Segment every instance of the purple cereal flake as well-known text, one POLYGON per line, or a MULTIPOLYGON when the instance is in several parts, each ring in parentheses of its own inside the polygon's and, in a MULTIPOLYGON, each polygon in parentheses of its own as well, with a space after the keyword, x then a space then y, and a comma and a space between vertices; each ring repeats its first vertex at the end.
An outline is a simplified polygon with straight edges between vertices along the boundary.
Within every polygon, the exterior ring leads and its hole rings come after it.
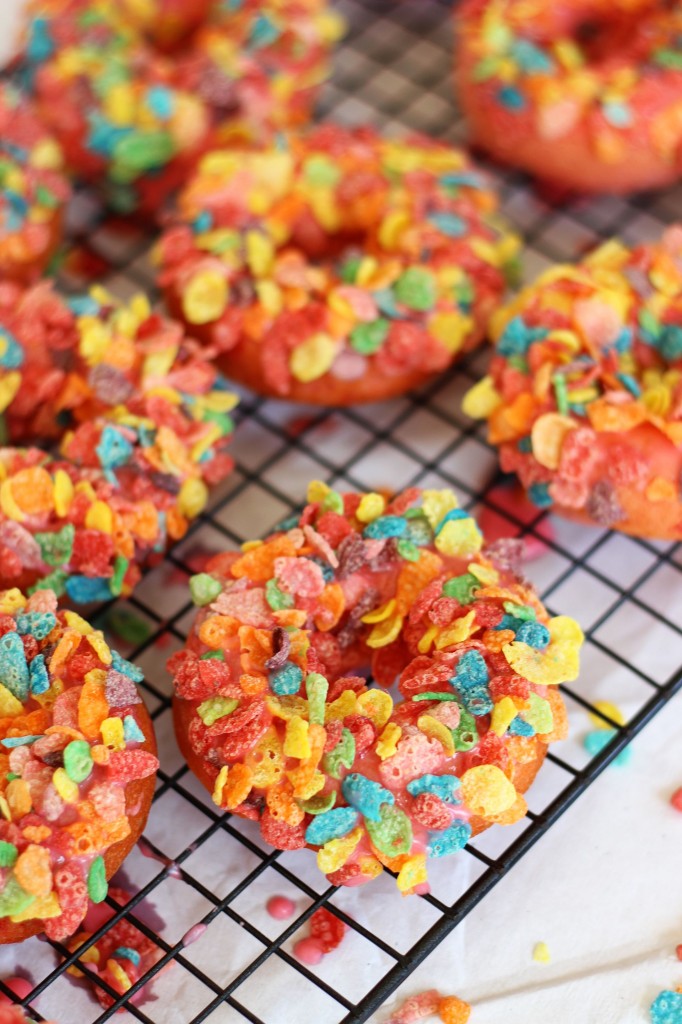
POLYGON ((105 684, 105 697, 110 707, 123 707, 143 703, 134 682, 125 675, 114 669, 108 669, 105 684))
POLYGON ((44 568, 44 564, 39 544, 27 529, 16 522, 9 520, 0 525, 0 543, 10 550, 19 557, 24 568, 31 570, 36 570, 44 568))
POLYGON ((88 382, 99 399, 108 404, 125 404, 132 393, 133 387, 123 372, 105 363, 101 363, 90 370, 88 377, 88 382))
POLYGON ((364 542, 360 536, 356 533, 351 533, 340 542, 337 552, 339 563, 338 575, 339 579, 343 579, 358 571, 366 565, 367 561, 364 542))
POLYGON ((492 562, 498 570, 511 572, 517 575, 521 574, 524 556, 524 542, 521 538, 503 537, 484 548, 482 554, 492 562))
POLYGON ((616 491, 612 483, 607 480, 600 480, 593 487, 588 496, 585 508, 588 514, 600 525, 609 528, 619 522, 625 517, 625 513, 617 497, 616 491))
POLYGON ((268 659, 265 664, 268 670, 274 671, 282 667, 287 661, 291 647, 291 643, 289 634, 284 628, 277 626, 273 631, 272 641, 273 645, 273 656, 268 659))

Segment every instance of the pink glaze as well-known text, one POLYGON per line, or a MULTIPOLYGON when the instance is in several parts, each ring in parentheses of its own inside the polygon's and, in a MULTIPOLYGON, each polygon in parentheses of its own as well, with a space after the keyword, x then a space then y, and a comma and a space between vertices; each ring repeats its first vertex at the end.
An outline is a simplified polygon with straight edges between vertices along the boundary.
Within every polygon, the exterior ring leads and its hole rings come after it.
POLYGON ((188 930, 183 937, 181 941, 184 946, 188 946, 203 936, 207 930, 207 926, 202 923, 198 923, 188 930))
POLYGON ((316 939, 309 936, 298 941, 294 947, 294 954, 298 960, 308 966, 314 966, 320 963, 325 955, 320 942, 316 939))
POLYGON ((267 903, 266 908, 270 916, 278 920, 285 920, 291 917, 295 911, 295 905, 293 901, 287 897, 279 895, 271 897, 267 903))

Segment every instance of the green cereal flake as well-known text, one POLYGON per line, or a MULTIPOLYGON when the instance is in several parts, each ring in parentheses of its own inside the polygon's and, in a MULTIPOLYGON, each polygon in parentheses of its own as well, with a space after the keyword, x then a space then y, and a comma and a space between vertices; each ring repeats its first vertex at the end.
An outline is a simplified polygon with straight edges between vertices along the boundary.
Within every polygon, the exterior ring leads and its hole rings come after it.
POLYGON ((365 820, 367 831, 374 846, 382 853, 391 857, 407 854, 411 849, 413 837, 411 822, 403 810, 383 803, 379 812, 380 816, 379 821, 365 820))
POLYGON ((88 873, 87 884, 88 894, 91 901, 96 904, 103 902, 106 897, 108 890, 108 886, 104 860, 102 856, 98 856, 93 861, 90 866, 88 873))
POLYGON ((222 584, 207 573, 201 573, 191 577, 189 581, 190 595, 195 606, 202 607, 209 604, 215 600, 222 591, 222 584))
POLYGON ((323 763, 323 767, 325 772, 335 779, 340 778, 341 768, 351 769, 355 758, 355 740, 353 734, 346 728, 344 728, 340 739, 335 748, 324 756, 323 763))
POLYGON ((87 779, 92 770, 93 764, 90 746, 86 741, 80 740, 74 740, 67 745, 63 755, 65 772, 72 781, 79 784, 87 779))
POLYGON ((239 706, 239 700, 220 696, 216 696, 208 699, 199 705, 197 709, 199 716, 205 725, 209 727, 218 720, 231 714, 239 706))

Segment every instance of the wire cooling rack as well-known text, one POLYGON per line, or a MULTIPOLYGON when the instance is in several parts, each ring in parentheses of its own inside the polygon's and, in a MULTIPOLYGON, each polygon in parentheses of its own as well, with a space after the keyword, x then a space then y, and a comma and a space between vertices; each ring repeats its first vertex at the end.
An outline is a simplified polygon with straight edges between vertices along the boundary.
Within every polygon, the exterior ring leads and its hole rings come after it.
MULTIPOLYGON (((0 952, 0 974, 25 973, 34 988, 23 1002, 37 1015, 64 1024, 104 1022, 121 1009, 119 1020, 169 1024, 293 1024, 305 1020, 334 1024, 367 1021, 396 988, 569 807, 681 685, 682 555, 674 545, 645 542, 559 520, 520 504, 496 473, 496 460, 480 426, 463 417, 459 405, 465 389, 485 370, 486 353, 479 353, 414 396, 378 405, 330 412, 243 397, 233 449, 238 467, 185 539, 143 581, 132 598, 96 610, 97 620, 120 651, 146 669, 145 695, 157 727, 162 767, 144 842, 129 857, 117 881, 135 895, 123 909, 110 899, 115 916, 74 953, 38 938, 0 952), (212 554, 264 533, 301 501, 311 478, 321 478, 339 488, 449 486, 486 516, 487 525, 525 538, 534 557, 526 569, 550 609, 579 617, 587 635, 581 678, 563 689, 576 738, 555 745, 528 796, 529 810, 524 821, 477 836, 459 857, 434 863, 431 894, 401 902, 387 875, 358 890, 329 888, 309 852, 281 853, 264 848, 255 825, 219 813, 180 759, 173 737, 166 658, 183 643, 192 617, 186 579, 212 554), (159 945, 160 962, 123 996, 103 1012, 90 986, 107 987, 80 957, 115 922, 124 917, 159 945), (291 951, 313 911, 324 904, 349 927, 341 949, 312 969, 298 962, 291 951), (595 700, 615 700, 628 713, 609 745, 591 760, 580 742, 595 700), (272 894, 291 896, 297 910, 291 921, 277 922, 264 909, 272 894), (91 984, 65 973, 76 962, 91 984), (153 985, 135 998, 152 976, 153 985)), ((451 5, 441 0, 340 0, 351 29, 336 58, 334 78, 323 95, 321 115, 347 122, 372 121, 392 130, 408 126, 457 143, 464 137, 451 92, 451 5)), ((682 189, 637 198, 558 203, 539 196, 521 175, 496 171, 507 215, 526 236, 525 273, 532 277, 550 261, 572 258, 615 231, 630 242, 654 237, 682 212, 682 189)), ((134 224, 104 220, 94 201, 82 194, 72 214, 73 245, 60 275, 63 288, 73 292, 97 278, 122 297, 142 288, 158 298, 148 257, 150 239, 134 224)))

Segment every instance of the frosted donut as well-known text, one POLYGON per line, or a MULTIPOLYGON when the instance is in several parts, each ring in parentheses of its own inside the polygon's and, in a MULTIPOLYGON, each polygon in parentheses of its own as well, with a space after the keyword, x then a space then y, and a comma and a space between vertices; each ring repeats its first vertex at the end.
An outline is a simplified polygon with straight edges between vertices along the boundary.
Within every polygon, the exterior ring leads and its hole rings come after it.
POLYGON ((0 401, 8 443, 21 446, 37 439, 50 446, 58 440, 61 452, 53 457, 38 449, 0 448, 0 587, 47 585, 77 601, 99 600, 130 593, 149 558, 160 557, 169 541, 179 539, 206 504, 210 486, 222 480, 233 467, 225 448, 234 426, 229 414, 236 402, 196 342, 185 337, 181 326, 152 312, 147 299, 140 295, 123 305, 98 287, 86 295, 64 300, 47 281, 28 289, 0 283, 0 401))
POLYGON ((474 140, 499 159, 561 186, 589 192, 623 193, 662 186, 677 180, 682 172, 682 55, 678 43, 682 29, 682 12, 676 3, 642 4, 643 10, 628 11, 629 4, 556 4, 548 17, 568 22, 548 38, 538 37, 538 22, 517 17, 526 0, 467 0, 457 11, 458 36, 456 74, 459 97, 474 140))
POLYGON ((682 504, 679 491, 682 458, 682 227, 668 228, 660 241, 630 250, 616 242, 607 243, 578 265, 551 268, 492 319, 491 334, 497 346, 488 377, 474 386, 465 399, 464 410, 470 415, 488 419, 490 441, 499 447, 502 469, 517 473, 536 506, 635 535, 674 540, 682 538, 682 504))
POLYGON ((222 350, 218 362, 226 375, 263 394, 328 405, 341 405, 387 398, 419 386, 482 340, 488 318, 506 289, 505 273, 517 252, 518 240, 496 219, 497 197, 463 152, 417 136, 401 141, 382 139, 373 129, 325 125, 302 137, 291 137, 274 151, 209 153, 179 198, 180 223, 166 232, 158 245, 159 279, 169 307, 197 336, 222 350))
POLYGON ((177 739, 189 765, 220 807, 259 821, 264 840, 279 849, 313 848, 321 871, 335 884, 360 884, 378 875, 385 866, 396 872, 402 892, 424 891, 428 860, 459 851, 471 836, 493 823, 513 823, 526 813, 523 795, 541 766, 549 742, 566 735, 565 709, 555 684, 576 677, 582 633, 573 619, 549 617, 533 590, 516 575, 517 543, 506 540, 487 550, 475 522, 448 491, 407 490, 388 501, 378 493, 341 495, 318 483, 310 486, 308 505, 263 542, 244 544, 242 552, 217 557, 189 586, 199 611, 185 648, 168 661, 175 685, 174 712, 177 739), (395 704, 386 689, 399 677, 400 700, 395 704), (378 689, 355 673, 370 667, 378 689))
POLYGON ((64 207, 70 195, 70 187, 63 173, 63 159, 61 149, 46 127, 39 121, 29 99, 8 83, 1 83, 0 88, 0 276, 4 279, 28 282, 40 276, 47 266, 60 241, 64 207))
POLYGON ((3 767, 0 783, 0 865, 0 943, 17 942, 43 931, 53 940, 64 941, 81 924, 91 902, 101 903, 107 895, 107 883, 141 834, 150 808, 158 762, 151 720, 135 686, 144 674, 108 647, 103 636, 73 611, 57 611, 57 598, 50 590, 42 590, 27 599, 17 589, 0 593, 0 757, 3 767))
POLYGON ((201 100, 174 86, 175 62, 148 46, 117 5, 96 0, 36 0, 30 8, 26 42, 19 63, 19 79, 34 98, 38 110, 62 146, 67 166, 74 175, 97 186, 112 207, 123 213, 154 213, 181 183, 208 140, 208 118, 201 100))
POLYGON ((215 4, 209 18, 177 54, 176 79, 178 86, 201 98, 209 111, 212 127, 213 146, 232 145, 270 144, 275 134, 309 123, 321 85, 328 79, 331 48, 343 33, 343 21, 326 0, 248 0, 238 4, 215 4))

